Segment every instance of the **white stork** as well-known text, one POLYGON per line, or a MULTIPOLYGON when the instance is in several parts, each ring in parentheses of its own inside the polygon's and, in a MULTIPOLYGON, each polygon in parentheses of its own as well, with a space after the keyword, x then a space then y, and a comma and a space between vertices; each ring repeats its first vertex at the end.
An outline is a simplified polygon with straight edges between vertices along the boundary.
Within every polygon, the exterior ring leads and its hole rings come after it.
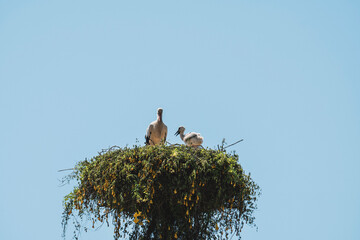
POLYGON ((182 125, 181 127, 179 127, 177 132, 175 134, 176 136, 180 134, 180 137, 184 142, 187 146, 192 146, 196 148, 202 144, 203 142, 203 138, 200 134, 200 133, 191 132, 186 134, 184 134, 185 129, 182 125))
POLYGON ((167 126, 163 123, 162 118, 163 109, 161 108, 160 107, 157 111, 157 120, 152 122, 148 127, 146 132, 145 139, 146 140, 145 144, 148 145, 154 145, 162 143, 165 143, 167 135, 167 126))

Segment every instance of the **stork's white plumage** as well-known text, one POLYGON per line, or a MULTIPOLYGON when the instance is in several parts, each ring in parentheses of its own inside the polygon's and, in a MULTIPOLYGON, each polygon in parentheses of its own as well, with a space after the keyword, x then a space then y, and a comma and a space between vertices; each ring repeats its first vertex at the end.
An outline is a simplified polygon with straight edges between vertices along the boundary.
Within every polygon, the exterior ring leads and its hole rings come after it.
POLYGON ((180 137, 184 142, 187 146, 191 146, 196 148, 202 144, 203 142, 203 138, 200 134, 200 133, 191 132, 186 134, 184 134, 185 129, 182 125, 175 134, 176 136, 179 135, 180 135, 180 137))
POLYGON ((165 143, 167 135, 167 126, 163 123, 162 118, 163 109, 161 108, 160 107, 157 111, 157 120, 152 122, 148 127, 146 132, 145 139, 146 140, 145 144, 148 145, 154 145, 162 143, 165 143))

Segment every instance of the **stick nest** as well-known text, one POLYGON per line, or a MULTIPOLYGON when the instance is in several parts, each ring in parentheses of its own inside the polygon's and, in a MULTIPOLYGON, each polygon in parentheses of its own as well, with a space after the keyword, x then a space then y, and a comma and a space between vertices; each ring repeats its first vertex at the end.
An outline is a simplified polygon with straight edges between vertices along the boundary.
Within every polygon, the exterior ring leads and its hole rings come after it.
POLYGON ((75 227, 74 238, 78 239, 81 229, 87 231, 105 223, 114 225, 114 239, 124 238, 138 239, 226 239, 235 234, 239 239, 241 230, 245 224, 254 225, 253 213, 256 208, 257 197, 260 193, 260 189, 250 177, 246 175, 238 161, 238 156, 234 153, 229 154, 223 150, 199 149, 183 146, 171 146, 161 145, 129 148, 113 147, 92 158, 78 163, 71 174, 63 179, 68 180, 76 179, 77 183, 72 192, 64 197, 64 209, 62 222, 64 238, 68 221, 72 219, 75 227))

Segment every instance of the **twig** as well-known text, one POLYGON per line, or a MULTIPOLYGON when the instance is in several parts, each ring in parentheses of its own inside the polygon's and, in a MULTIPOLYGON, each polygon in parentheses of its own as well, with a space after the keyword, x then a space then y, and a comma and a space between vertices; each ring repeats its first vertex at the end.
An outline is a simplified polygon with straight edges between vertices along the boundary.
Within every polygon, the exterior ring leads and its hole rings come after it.
POLYGON ((103 149, 99 152, 97 153, 100 155, 101 155, 110 151, 112 151, 116 149, 121 149, 121 147, 115 145, 113 146, 112 146, 107 149, 103 149))
POLYGON ((235 234, 235 229, 234 232, 231 237, 230 239, 232 240, 232 238, 233 238, 235 234))
POLYGON ((66 169, 58 170, 58 172, 66 171, 71 170, 75 170, 75 168, 68 168, 70 169, 66 169))
POLYGON ((225 149, 238 143, 244 140, 242 139, 238 141, 223 148, 225 149))

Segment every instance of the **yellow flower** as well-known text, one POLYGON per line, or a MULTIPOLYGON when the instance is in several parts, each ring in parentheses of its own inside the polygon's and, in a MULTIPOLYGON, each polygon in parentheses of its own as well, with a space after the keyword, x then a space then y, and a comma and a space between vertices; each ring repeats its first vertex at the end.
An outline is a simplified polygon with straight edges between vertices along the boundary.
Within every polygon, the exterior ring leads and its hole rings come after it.
POLYGON ((174 194, 177 194, 176 188, 174 191, 174 194))
POLYGON ((177 231, 174 236, 175 240, 176 239, 178 238, 177 233, 177 231))
POLYGON ((141 212, 140 211, 134 214, 134 218, 138 218, 136 217, 141 216, 141 212))
POLYGON ((172 156, 175 157, 178 155, 177 151, 175 151, 177 150, 173 151, 172 156))

